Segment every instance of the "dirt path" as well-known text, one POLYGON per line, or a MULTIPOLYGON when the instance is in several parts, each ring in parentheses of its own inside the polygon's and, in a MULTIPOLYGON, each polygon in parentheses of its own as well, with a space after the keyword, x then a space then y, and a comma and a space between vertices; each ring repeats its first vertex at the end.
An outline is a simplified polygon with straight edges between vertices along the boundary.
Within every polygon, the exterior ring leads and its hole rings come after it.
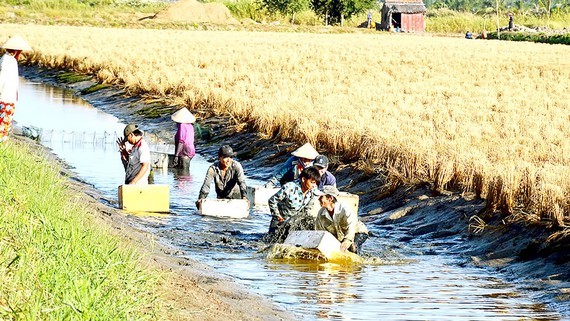
MULTIPOLYGON (((460 236, 466 241, 452 250, 465 259, 463 264, 489 267, 501 271, 510 281, 534 292, 541 301, 549 304, 566 317, 570 317, 570 231, 554 231, 547 222, 530 225, 514 216, 508 220, 484 211, 484 200, 457 192, 441 191, 434 193, 426 182, 413 185, 387 185, 384 179, 385 170, 365 162, 346 164, 336 160, 332 169, 342 190, 360 195, 362 218, 367 224, 394 226, 406 229, 409 239, 443 240, 460 236)), ((214 273, 210 268, 194 261, 177 259, 173 249, 149 248, 151 237, 128 226, 123 216, 116 210, 103 205, 94 190, 87 190, 86 200, 108 224, 149 252, 151 260, 158 263, 162 270, 175 272, 170 284, 164 288, 169 292, 173 312, 170 319, 188 319, 215 320, 223 318, 228 320, 289 319, 293 317, 277 309, 262 298, 248 293, 230 280, 214 273)), ((220 142, 231 144, 241 157, 249 160, 243 163, 245 170, 256 174, 261 179, 267 178, 272 167, 283 162, 295 146, 289 143, 270 140, 246 131, 247 124, 228 124, 226 118, 208 117, 205 111, 199 116, 200 125, 211 128, 213 134, 197 140, 197 153, 208 156, 215 155, 220 142)), ((119 89, 110 88, 81 96, 98 108, 130 122, 141 122, 159 137, 170 139, 174 133, 169 115, 153 119, 145 119, 137 113, 149 107, 143 101, 122 96, 119 89)), ((58 85, 51 71, 42 71, 26 67, 23 73, 26 77, 58 85)), ((76 91, 91 86, 90 81, 68 85, 76 91)))

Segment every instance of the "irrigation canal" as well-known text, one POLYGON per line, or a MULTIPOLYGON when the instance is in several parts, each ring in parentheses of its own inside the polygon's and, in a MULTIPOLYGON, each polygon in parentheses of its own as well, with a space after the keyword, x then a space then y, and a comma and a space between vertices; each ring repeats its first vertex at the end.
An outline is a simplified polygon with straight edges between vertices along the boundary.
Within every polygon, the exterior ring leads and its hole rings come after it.
MULTIPOLYGON (((505 282, 503 277, 485 269, 461 266, 457 254, 441 255, 459 239, 446 244, 399 243, 402 231, 373 226, 368 226, 378 237, 371 238, 363 245, 368 264, 346 267, 330 264, 294 264, 267 260, 258 250, 266 246, 259 240, 268 227, 270 218, 267 207, 254 208, 249 218, 237 220, 209 218, 198 215, 194 203, 210 162, 198 154, 192 161, 190 175, 180 175, 172 171, 154 171, 155 183, 171 185, 171 214, 161 216, 128 216, 132 224, 156 235, 157 240, 180 249, 175 255, 186 256, 214 267, 217 272, 228 275, 254 292, 269 298, 278 305, 295 313, 298 319, 367 320, 562 320, 562 316, 547 305, 537 301, 533 292, 522 290, 523 286, 505 282), (437 247, 439 254, 435 255, 428 248, 437 247)), ((40 83, 34 83, 21 78, 20 99, 14 118, 20 126, 34 126, 43 129, 43 144, 68 163, 81 178, 94 186, 108 199, 117 200, 117 188, 122 182, 124 174, 115 143, 115 138, 121 135, 125 120, 120 120, 93 107, 68 91, 40 83)), ((247 184, 258 185, 264 183, 249 178, 247 184)), ((174 147, 166 145, 157 145, 153 147, 168 150, 174 147)))

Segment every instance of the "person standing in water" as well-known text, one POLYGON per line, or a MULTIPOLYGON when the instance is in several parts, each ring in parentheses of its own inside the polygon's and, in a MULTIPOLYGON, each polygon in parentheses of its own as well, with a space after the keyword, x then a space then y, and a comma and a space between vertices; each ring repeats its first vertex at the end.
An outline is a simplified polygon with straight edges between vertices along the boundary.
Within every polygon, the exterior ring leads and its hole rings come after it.
POLYGON ((14 114, 18 98, 19 76, 18 65, 17 61, 22 51, 32 50, 31 48, 25 40, 19 36, 15 35, 7 40, 1 47, 6 51, 0 60, 0 142, 6 141, 11 130, 12 119, 14 114))
POLYGON ((172 120, 177 123, 177 131, 174 138, 175 146, 175 152, 174 156, 173 167, 188 171, 190 167, 190 162, 195 155, 194 136, 194 129, 193 124, 197 118, 185 107, 174 113, 171 117, 172 120))
POLYGON ((117 142, 121 156, 121 160, 125 169, 125 184, 147 185, 150 172, 150 149, 143 136, 145 134, 134 124, 129 124, 124 129, 124 137, 117 140, 117 142))

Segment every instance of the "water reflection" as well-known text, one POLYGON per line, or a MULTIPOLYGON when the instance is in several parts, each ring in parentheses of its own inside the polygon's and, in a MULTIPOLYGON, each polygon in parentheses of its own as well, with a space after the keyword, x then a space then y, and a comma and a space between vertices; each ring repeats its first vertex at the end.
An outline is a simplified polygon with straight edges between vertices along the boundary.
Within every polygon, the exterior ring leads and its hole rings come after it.
MULTIPOLYGON (((155 183, 171 185, 171 214, 163 216, 130 216, 130 221, 147 230, 159 240, 180 249, 179 254, 207 263, 220 272, 228 275, 262 295, 270 298, 297 315, 299 319, 368 320, 559 320, 560 316, 520 292, 512 285, 504 283, 484 270, 460 267, 449 257, 441 255, 415 255, 416 251, 397 241, 397 237, 385 237, 387 231, 374 231, 379 237, 372 238, 365 243, 364 252, 376 259, 369 259, 365 265, 344 266, 327 263, 267 261, 262 250, 266 245, 259 240, 267 228, 270 218, 266 206, 255 207, 249 218, 237 220, 197 216, 194 204, 209 164, 200 154, 192 160, 190 173, 167 170, 154 172, 155 183)), ((92 184, 110 199, 116 199, 117 188, 122 182, 124 174, 113 139, 106 136, 121 133, 124 124, 117 118, 97 110, 66 91, 35 83, 23 82, 20 91, 21 100, 15 115, 17 121, 22 125, 31 125, 43 128, 44 132, 52 131, 50 138, 43 142, 75 169, 80 177, 92 184), (59 135, 59 131, 67 134, 73 132, 73 136, 59 135)), ((262 183, 248 178, 248 185, 262 183)))

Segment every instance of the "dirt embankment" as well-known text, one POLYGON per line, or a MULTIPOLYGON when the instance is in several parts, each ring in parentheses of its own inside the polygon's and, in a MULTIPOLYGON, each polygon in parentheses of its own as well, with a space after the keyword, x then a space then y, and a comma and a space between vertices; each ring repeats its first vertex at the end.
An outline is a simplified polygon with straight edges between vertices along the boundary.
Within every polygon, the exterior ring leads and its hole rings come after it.
MULTIPOLYGON (((414 185, 386 184, 385 170, 363 161, 345 165, 339 155, 330 155, 332 160, 331 170, 336 176, 340 189, 360 195, 361 218, 369 225, 387 229, 397 227, 405 231, 407 236, 399 240, 403 242, 413 239, 444 243, 448 240, 461 238, 462 242, 446 249, 438 249, 441 255, 452 254, 464 257, 464 264, 489 267, 502 271, 511 281, 527 290, 538 293, 541 301, 549 303, 564 315, 570 318, 570 241, 570 231, 557 231, 550 227, 548 222, 530 225, 515 215, 506 219, 496 214, 486 211, 484 200, 454 191, 433 192, 429 184, 419 183, 414 185)), ((207 110, 195 111, 201 126, 209 129, 197 141, 197 149, 200 154, 213 156, 222 142, 232 145, 238 153, 238 158, 249 161, 243 162, 246 172, 255 173, 255 178, 265 179, 269 177, 272 168, 283 162, 294 148, 294 144, 266 138, 247 130, 247 124, 230 124, 228 119, 211 116, 207 110)), ((192 288, 197 296, 212 296, 209 300, 219 305, 219 310, 239 308, 233 304, 247 297, 255 308, 246 306, 233 314, 227 315, 227 319, 255 319, 246 314, 256 310, 264 318, 288 318, 276 312, 269 312, 265 305, 256 305, 254 297, 234 291, 225 292, 225 284, 231 283, 203 272, 206 268, 195 262, 178 262, 173 265, 189 265, 181 270, 189 276, 177 278, 175 288, 192 288)), ((144 119, 144 110, 150 106, 138 99, 124 97, 118 88, 109 88, 81 96, 98 108, 130 122, 144 122, 146 128, 158 136, 168 140, 174 135, 170 114, 154 119, 144 119)), ((56 84, 53 72, 40 71, 33 68, 25 68, 23 75, 56 84)), ((96 196, 91 196, 94 207, 101 207, 100 213, 104 213, 112 221, 118 222, 116 211, 100 204, 96 196)), ((214 314, 208 305, 195 305, 186 309, 190 315, 214 314)), ((92 85, 88 82, 67 85, 77 91, 92 85)), ((165 258, 172 262, 173 256, 155 250, 159 261, 165 258)), ((192 302, 174 302, 183 306, 192 302)))
POLYGON ((233 18, 228 8, 223 3, 204 3, 193 0, 181 0, 172 4, 162 11, 159 12, 152 18, 167 21, 192 22, 206 22, 218 24, 240 24, 237 20, 233 18))

